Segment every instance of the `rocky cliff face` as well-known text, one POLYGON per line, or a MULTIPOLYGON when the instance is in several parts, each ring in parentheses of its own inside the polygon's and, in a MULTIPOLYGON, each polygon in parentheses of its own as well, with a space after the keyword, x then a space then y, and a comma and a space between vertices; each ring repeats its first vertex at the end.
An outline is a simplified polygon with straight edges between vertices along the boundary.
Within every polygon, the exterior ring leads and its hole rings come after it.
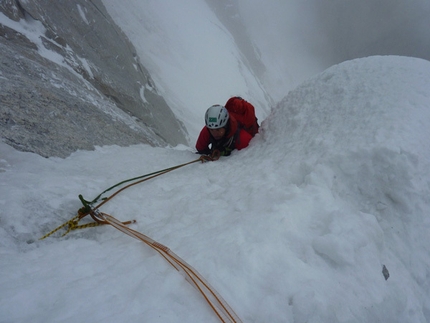
POLYGON ((0 58, 0 133, 2 140, 20 150, 35 152, 43 156, 55 156, 64 157, 78 149, 91 149, 96 145, 148 143, 155 146, 186 144, 186 130, 177 120, 163 98, 158 94, 149 74, 140 63, 133 46, 108 15, 100 0, 53 1, 45 0, 1 0, 0 11, 4 15, 0 20, 0 49, 2 54, 0 58))

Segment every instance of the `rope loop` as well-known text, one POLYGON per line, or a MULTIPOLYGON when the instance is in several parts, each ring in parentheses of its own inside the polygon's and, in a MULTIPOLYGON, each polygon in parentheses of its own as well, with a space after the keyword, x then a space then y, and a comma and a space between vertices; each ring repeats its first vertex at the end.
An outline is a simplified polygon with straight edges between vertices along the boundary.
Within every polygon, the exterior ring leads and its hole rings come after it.
POLYGON ((78 224, 79 220, 75 220, 76 217, 72 219, 65 223, 68 225, 68 229, 67 230, 62 236, 63 237, 73 230, 75 230, 78 226, 78 224))
POLYGON ((241 321, 237 315, 219 294, 196 270, 175 254, 166 246, 126 226, 126 225, 137 222, 134 220, 121 222, 109 215, 98 210, 100 207, 122 191, 129 187, 179 168, 199 161, 204 162, 218 160, 222 154, 216 149, 210 156, 204 155, 193 161, 149 174, 123 181, 111 187, 99 194, 96 198, 91 201, 85 200, 82 195, 78 196, 83 205, 78 211, 76 216, 61 225, 41 238, 42 240, 63 228, 67 226, 67 231, 62 235, 63 237, 74 230, 108 224, 122 232, 145 243, 155 250, 162 256, 176 269, 183 274, 188 282, 199 291, 215 313, 222 322, 227 322, 240 323, 241 321), (127 182, 134 182, 118 190, 109 197, 102 197, 103 194, 110 190, 127 182), (95 222, 79 225, 79 221, 89 214, 95 222), (93 206, 96 202, 102 200, 103 202, 94 207, 93 206))
MULTIPOLYGON (((90 201, 84 199, 81 193, 78 197, 83 205, 78 211, 76 216, 70 220, 64 223, 39 239, 42 240, 48 237, 59 230, 67 226, 68 227, 66 233, 61 236, 64 236, 71 231, 83 228, 90 227, 90 225, 78 225, 79 221, 89 214, 97 224, 106 224, 106 221, 102 220, 98 214, 98 209, 122 191, 132 186, 136 185, 145 181, 167 173, 171 171, 182 167, 199 161, 203 162, 210 161, 214 161, 219 159, 220 155, 214 151, 211 156, 201 156, 196 160, 175 166, 147 174, 122 181, 112 186, 100 193, 97 197, 90 201), (119 189, 108 197, 101 197, 107 192, 128 182, 129 184, 119 189), (94 206, 98 201, 102 201, 98 205, 94 206)), ((135 220, 123 222, 128 224, 136 222, 135 220)))

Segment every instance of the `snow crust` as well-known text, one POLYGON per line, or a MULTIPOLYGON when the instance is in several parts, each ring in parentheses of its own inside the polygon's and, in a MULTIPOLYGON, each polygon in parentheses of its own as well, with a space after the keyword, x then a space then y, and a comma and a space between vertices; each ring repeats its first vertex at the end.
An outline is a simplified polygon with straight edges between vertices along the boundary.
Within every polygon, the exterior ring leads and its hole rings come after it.
MULTIPOLYGON (((430 63, 419 59, 389 56, 354 60, 334 66, 304 83, 285 97, 271 112, 249 147, 215 162, 192 164, 126 190, 102 207, 102 211, 122 220, 137 219, 132 228, 167 246, 198 270, 221 294, 244 322, 426 322, 430 320, 430 259, 429 242, 430 180, 428 171, 430 162, 430 63), (391 276, 386 280, 381 272, 384 264, 391 276)), ((217 318, 195 289, 156 252, 113 228, 104 226, 79 230, 59 239, 60 231, 42 242, 37 239, 74 216, 81 206, 77 195, 92 199, 105 189, 123 180, 194 160, 198 157, 189 147, 157 148, 141 145, 122 148, 115 146, 98 147, 95 151, 78 151, 66 159, 52 158, 46 159, 34 154, 19 152, 0 142, 0 322, 218 322, 217 318)))

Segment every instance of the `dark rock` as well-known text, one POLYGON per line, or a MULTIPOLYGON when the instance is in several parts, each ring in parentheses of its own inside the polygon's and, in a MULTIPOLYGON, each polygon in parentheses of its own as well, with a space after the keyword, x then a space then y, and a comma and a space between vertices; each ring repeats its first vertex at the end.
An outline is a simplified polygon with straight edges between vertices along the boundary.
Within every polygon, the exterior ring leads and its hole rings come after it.
POLYGON ((43 156, 66 156, 78 149, 92 149, 96 146, 117 144, 123 146, 139 143, 146 143, 156 146, 186 144, 186 132, 184 126, 178 122, 163 98, 158 93, 148 72, 140 63, 134 48, 106 12, 100 0, 88 1, 82 0, 61 2, 44 0, 23 2, 7 0, 0 3, 0 10, 13 21, 35 25, 39 24, 42 31, 39 43, 19 30, 0 24, 0 49, 2 53, 0 61, 0 133, 2 140, 20 150, 35 152, 43 156))

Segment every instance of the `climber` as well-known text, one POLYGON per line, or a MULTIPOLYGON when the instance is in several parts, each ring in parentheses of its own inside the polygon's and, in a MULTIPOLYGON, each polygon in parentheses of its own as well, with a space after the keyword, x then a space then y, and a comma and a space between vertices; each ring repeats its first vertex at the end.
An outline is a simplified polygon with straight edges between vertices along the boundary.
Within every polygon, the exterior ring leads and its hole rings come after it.
POLYGON ((210 155, 214 153, 218 153, 222 156, 229 156, 234 149, 240 150, 247 147, 252 137, 249 133, 240 127, 237 121, 228 111, 223 105, 213 105, 206 111, 205 118, 205 125, 201 131, 196 143, 197 152, 200 154, 210 155))

